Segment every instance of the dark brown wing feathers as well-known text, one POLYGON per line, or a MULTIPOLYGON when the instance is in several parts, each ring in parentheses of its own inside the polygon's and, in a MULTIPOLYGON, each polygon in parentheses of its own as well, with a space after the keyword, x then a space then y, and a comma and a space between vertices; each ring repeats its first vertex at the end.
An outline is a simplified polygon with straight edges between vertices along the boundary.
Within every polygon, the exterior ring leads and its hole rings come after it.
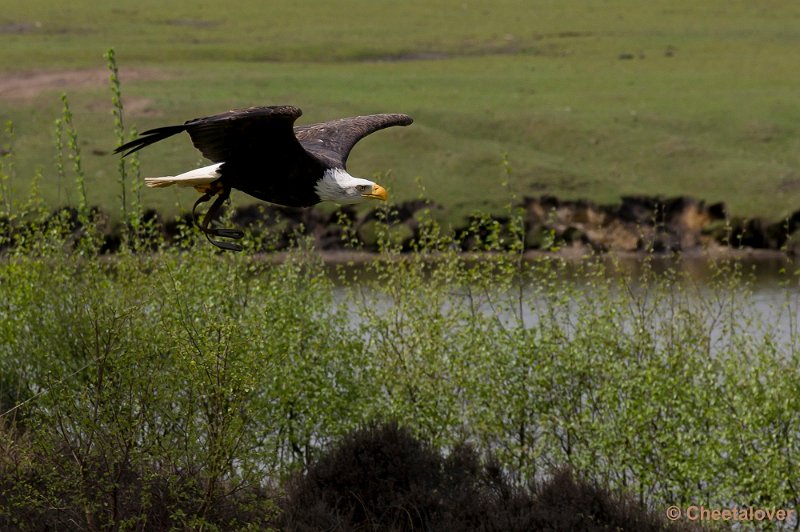
POLYGON ((297 138, 304 147, 313 153, 331 158, 338 166, 344 166, 353 147, 359 140, 376 131, 393 126, 407 126, 413 122, 412 118, 403 114, 377 114, 372 115, 344 118, 321 123, 295 127, 294 131, 297 138))
POLYGON ((114 150, 115 154, 123 153, 123 157, 127 156, 147 146, 165 139, 178 133, 185 131, 185 126, 168 126, 145 131, 136 139, 120 146, 114 150))
POLYGON ((127 155, 154 143, 184 131, 188 132, 194 145, 205 157, 214 162, 246 161, 271 156, 285 161, 293 157, 307 158, 309 152, 333 166, 344 166, 352 148, 362 138, 376 131, 392 126, 405 126, 411 124, 413 120, 405 114, 382 114, 344 118, 322 123, 293 127, 294 122, 303 112, 294 106, 271 106, 232 110, 218 115, 190 120, 179 126, 167 126, 146 131, 137 139, 119 147, 114 152, 127 155))
POLYGON ((262 157, 268 152, 284 155, 302 152, 301 148, 293 133, 293 123, 302 113, 300 109, 290 106, 277 106, 273 107, 255 107, 230 111, 209 117, 192 120, 185 123, 184 127, 191 137, 193 143, 205 157, 214 162, 224 162, 239 158, 249 158, 262 157))
POLYGON ((214 162, 225 162, 233 157, 248 158, 255 156, 263 156, 268 147, 273 146, 276 153, 289 155, 302 150, 293 133, 293 123, 303 113, 300 109, 290 106, 273 106, 269 107, 255 107, 233 110, 207 117, 190 120, 179 126, 167 126, 146 131, 138 138, 117 148, 114 153, 122 153, 126 156, 147 146, 184 131, 189 133, 195 146, 207 158, 214 162))

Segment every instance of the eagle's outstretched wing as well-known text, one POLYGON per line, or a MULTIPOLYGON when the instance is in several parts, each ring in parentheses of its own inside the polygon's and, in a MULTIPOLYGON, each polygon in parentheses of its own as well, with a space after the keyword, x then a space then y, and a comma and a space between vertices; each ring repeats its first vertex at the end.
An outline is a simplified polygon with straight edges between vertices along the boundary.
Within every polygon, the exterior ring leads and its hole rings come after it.
POLYGON ((260 158, 271 156, 282 159, 289 157, 308 157, 292 131, 294 122, 302 113, 301 109, 291 106, 271 106, 239 109, 207 117, 190 120, 179 126, 167 126, 146 131, 138 138, 117 148, 114 152, 128 155, 149 145, 184 131, 189 134, 195 147, 207 158, 214 162, 228 162, 237 160, 260 158))
POLYGON ((326 158, 331 165, 344 167, 350 152, 355 144, 364 137, 378 130, 393 126, 407 126, 413 122, 412 118, 403 114, 377 114, 375 115, 359 116, 339 119, 321 123, 295 127, 294 132, 297 138, 305 149, 318 156, 326 158))

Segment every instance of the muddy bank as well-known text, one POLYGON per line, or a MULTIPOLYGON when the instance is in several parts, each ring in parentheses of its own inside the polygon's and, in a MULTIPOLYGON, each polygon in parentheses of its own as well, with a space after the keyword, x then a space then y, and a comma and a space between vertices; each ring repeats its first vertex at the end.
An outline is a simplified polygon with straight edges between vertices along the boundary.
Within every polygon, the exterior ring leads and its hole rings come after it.
MULTIPOLYGON (((709 203, 686 196, 674 197, 626 196, 617 204, 603 205, 584 200, 568 201, 549 196, 526 197, 519 206, 525 220, 525 251, 546 251, 557 248, 565 252, 665 253, 670 252, 688 252, 729 248, 748 250, 780 252, 800 257, 800 209, 784 220, 772 222, 757 218, 746 219, 730 216, 722 203, 709 203)), ((229 224, 249 229, 256 235, 264 235, 264 251, 280 251, 289 248, 299 235, 310 237, 318 250, 325 252, 350 251, 378 251, 380 238, 389 238, 405 251, 411 251, 420 234, 420 221, 425 210, 442 211, 445 207, 421 200, 399 203, 389 209, 378 209, 361 214, 346 205, 331 213, 316 209, 300 209, 261 204, 233 208, 229 224), (389 220, 388 233, 380 228, 389 220)), ((466 252, 480 250, 482 241, 494 230, 501 238, 512 233, 510 216, 483 215, 468 218, 452 230, 461 249, 466 252)), ((175 242, 191 222, 189 215, 165 221, 156 211, 147 211, 143 219, 168 242, 175 242)), ((106 214, 95 208, 93 212, 105 235, 104 251, 113 252, 120 246, 122 227, 111 227, 106 214)), ((21 227, 12 227, 0 220, 7 246, 12 245, 22 231, 21 227)), ((82 230, 73 209, 59 211, 75 235, 82 230)))
MULTIPOLYGON (((723 203, 709 203, 686 196, 670 198, 642 196, 626 196, 618 204, 600 205, 586 200, 566 201, 550 196, 525 198, 520 205, 524 213, 526 250, 547 250, 553 247, 590 250, 598 252, 683 252, 720 247, 727 247, 782 251, 795 255, 800 254, 800 209, 788 218, 777 222, 731 217, 723 203)), ((348 239, 355 238, 360 249, 373 252, 378 249, 379 227, 387 217, 390 221, 389 236, 406 251, 411 251, 413 242, 419 238, 421 216, 425 209, 436 212, 446 207, 419 200, 398 204, 388 213, 376 210, 360 216, 351 208, 343 207, 330 214, 314 209, 292 209, 262 204, 236 209, 231 220, 235 225, 248 227, 255 232, 267 230, 278 233, 278 248, 288 246, 295 234, 311 235, 318 249, 326 251, 345 250, 348 239)), ((475 251, 491 230, 490 225, 499 226, 501 235, 509 232, 510 216, 473 216, 452 229, 464 251, 475 251)))
POLYGON ((526 198, 523 203, 527 233, 526 247, 535 250, 542 240, 541 235, 550 232, 562 246, 586 247, 599 252, 679 252, 686 252, 721 247, 781 251, 794 255, 800 254, 800 209, 784 220, 773 222, 758 218, 743 218, 729 215, 724 203, 710 203, 690 197, 682 196, 669 198, 646 196, 625 196, 617 204, 599 205, 589 201, 565 201, 549 196, 526 198))

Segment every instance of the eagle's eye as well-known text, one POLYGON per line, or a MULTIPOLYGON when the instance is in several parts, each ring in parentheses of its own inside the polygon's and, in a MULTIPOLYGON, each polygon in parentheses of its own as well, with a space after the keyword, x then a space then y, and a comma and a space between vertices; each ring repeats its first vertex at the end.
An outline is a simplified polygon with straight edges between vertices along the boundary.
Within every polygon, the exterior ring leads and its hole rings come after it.
POLYGON ((367 192, 372 188, 368 185, 359 185, 356 187, 359 192, 367 192))

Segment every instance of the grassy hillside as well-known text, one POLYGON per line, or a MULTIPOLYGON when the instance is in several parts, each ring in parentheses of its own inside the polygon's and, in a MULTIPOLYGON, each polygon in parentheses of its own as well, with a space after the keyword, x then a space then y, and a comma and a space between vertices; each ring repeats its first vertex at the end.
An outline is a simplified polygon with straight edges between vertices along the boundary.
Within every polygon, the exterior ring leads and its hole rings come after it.
MULTIPOLYGON (((305 109, 300 123, 375 112, 408 112, 417 120, 412 128, 384 131, 360 143, 348 164, 353 174, 368 176, 392 170, 386 181, 395 200, 423 194, 414 179, 421 178, 425 195, 449 207, 445 216, 455 217, 476 208, 499 209, 515 196, 546 194, 611 202, 625 194, 689 194, 712 201, 726 201, 734 214, 780 218, 800 207, 800 71, 796 67, 800 5, 786 0, 763 3, 718 1, 699 2, 572 1, 438 2, 310 1, 295 5, 249 1, 235 4, 139 1, 98 9, 93 1, 79 0, 57 8, 43 0, 8 6, 0 14, 0 118, 13 120, 17 128, 17 172, 11 187, 20 198, 37 168, 42 168, 47 198, 54 203, 72 199, 55 181, 52 121, 59 115, 58 92, 68 91, 82 143, 90 201, 114 209, 117 194, 109 93, 101 78, 102 52, 113 45, 120 62, 128 124, 140 130, 247 105, 291 103, 305 109), (508 188, 502 162, 506 152, 511 169, 508 188), (41 70, 64 74, 41 81, 41 70), (32 70, 40 76, 26 84, 32 70)), ((144 151, 141 168, 148 176, 180 172, 202 161, 184 137, 144 151)), ((168 209, 189 207, 195 198, 191 191, 144 191, 145 204, 168 209)))

